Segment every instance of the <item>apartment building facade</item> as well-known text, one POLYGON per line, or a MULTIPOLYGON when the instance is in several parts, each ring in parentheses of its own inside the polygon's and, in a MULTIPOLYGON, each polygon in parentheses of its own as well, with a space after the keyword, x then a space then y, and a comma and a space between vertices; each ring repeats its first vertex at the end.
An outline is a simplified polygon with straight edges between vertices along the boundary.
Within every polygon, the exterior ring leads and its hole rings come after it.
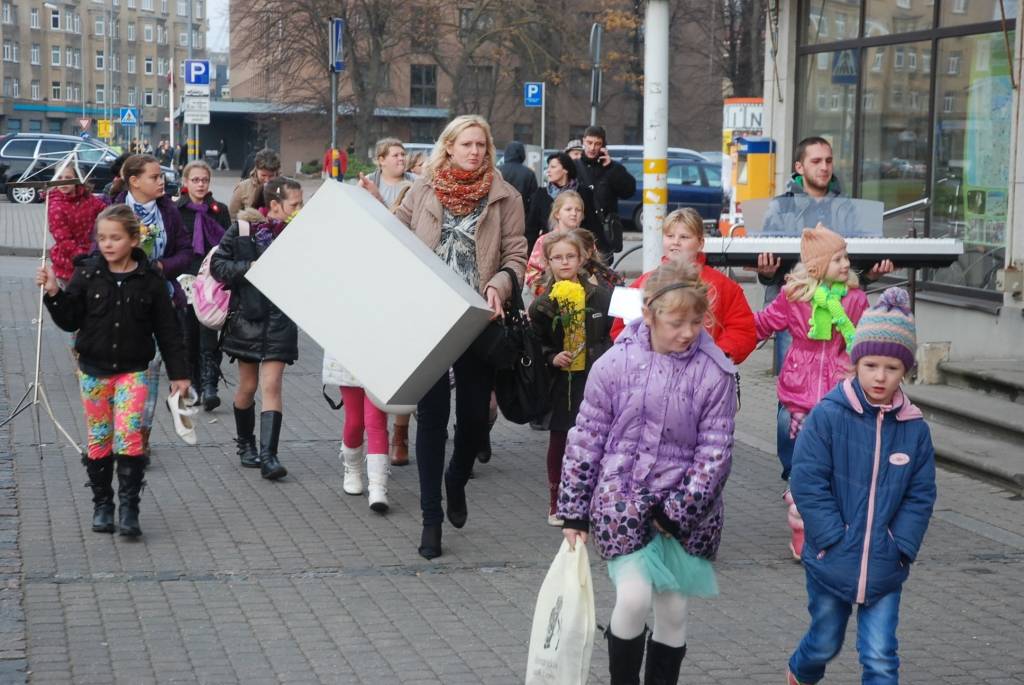
MULTIPOLYGON (((121 106, 138 107, 142 124, 137 134, 154 142, 167 135, 170 109, 169 80, 173 75, 180 86, 191 39, 195 58, 205 57, 206 23, 206 0, 193 0, 191 23, 188 0, 3 0, 0 21, 0 41, 2 48, 0 107, 0 133, 17 132, 81 133, 78 119, 91 118, 90 134, 97 135, 97 119, 110 118, 117 120, 121 106)), ((121 142, 135 135, 135 131, 114 125, 113 142, 121 142)))

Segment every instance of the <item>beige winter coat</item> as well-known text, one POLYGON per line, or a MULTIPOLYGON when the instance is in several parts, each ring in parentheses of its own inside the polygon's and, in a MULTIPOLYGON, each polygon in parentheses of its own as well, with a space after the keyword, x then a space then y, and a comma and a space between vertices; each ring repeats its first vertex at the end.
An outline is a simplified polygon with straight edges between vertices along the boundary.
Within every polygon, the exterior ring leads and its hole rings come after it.
POLYGON ((250 177, 239 182, 234 189, 229 205, 229 215, 232 220, 236 220, 238 214, 242 209, 252 207, 253 202, 261 188, 254 172, 250 177))
MULTIPOLYGON (((506 273, 498 273, 502 267, 511 267, 522 287, 527 258, 527 245, 523 204, 519 193, 496 173, 475 234, 477 267, 480 278, 479 291, 483 296, 487 288, 493 286, 505 302, 512 294, 512 284, 506 273)), ((431 179, 417 178, 401 204, 393 213, 416 234, 431 250, 435 250, 440 241, 443 207, 435 194, 431 179)))

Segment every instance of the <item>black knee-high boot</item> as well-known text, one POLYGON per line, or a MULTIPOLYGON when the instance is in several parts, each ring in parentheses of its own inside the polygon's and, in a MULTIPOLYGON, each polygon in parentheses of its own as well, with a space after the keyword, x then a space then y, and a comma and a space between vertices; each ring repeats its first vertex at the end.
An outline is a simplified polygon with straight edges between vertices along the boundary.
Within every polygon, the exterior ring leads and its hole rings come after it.
POLYGON ((139 508, 140 496, 145 484, 144 479, 145 465, 141 457, 117 455, 117 472, 119 484, 118 492, 119 502, 119 533, 124 536, 136 537, 142 534, 139 524, 139 508))
POLYGON ((647 658, 645 669, 644 685, 677 685, 681 665, 686 653, 686 645, 677 648, 668 646, 655 641, 652 634, 647 643, 647 658))
POLYGON ((278 462, 277 454, 279 438, 283 415, 277 411, 263 411, 260 416, 260 465, 262 477, 269 480, 276 480, 287 475, 287 469, 278 462))
POLYGON ((220 351, 201 350, 200 355, 201 386, 204 410, 209 412, 220 406, 221 402, 218 393, 218 383, 220 375, 220 365, 222 356, 220 351))
POLYGON ((236 437, 237 453, 242 467, 249 468, 258 468, 260 464, 260 457, 257 449, 255 435, 255 404, 245 409, 241 409, 236 406, 233 407, 236 426, 236 437))
POLYGON ((110 533, 115 531, 114 519, 115 505, 112 484, 114 469, 114 456, 108 456, 100 459, 90 459, 83 457, 82 463, 86 468, 89 479, 89 485, 93 494, 94 510, 91 529, 95 532, 110 533))
POLYGON ((610 681, 611 685, 640 685, 640 671, 643 660, 647 630, 646 626, 639 636, 628 640, 619 638, 612 634, 610 628, 605 633, 608 643, 610 681))

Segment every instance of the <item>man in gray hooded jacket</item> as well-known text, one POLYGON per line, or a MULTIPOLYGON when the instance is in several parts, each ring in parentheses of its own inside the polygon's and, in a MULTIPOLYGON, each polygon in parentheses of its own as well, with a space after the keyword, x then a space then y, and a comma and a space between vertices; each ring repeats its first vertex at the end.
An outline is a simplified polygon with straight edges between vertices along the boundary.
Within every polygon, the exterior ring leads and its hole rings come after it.
POLYGON ((534 172, 523 163, 526 158, 525 146, 521 142, 512 141, 507 146, 504 152, 504 162, 497 168, 504 179, 517 189, 522 198, 525 214, 529 215, 530 202, 538 186, 537 180, 534 172))

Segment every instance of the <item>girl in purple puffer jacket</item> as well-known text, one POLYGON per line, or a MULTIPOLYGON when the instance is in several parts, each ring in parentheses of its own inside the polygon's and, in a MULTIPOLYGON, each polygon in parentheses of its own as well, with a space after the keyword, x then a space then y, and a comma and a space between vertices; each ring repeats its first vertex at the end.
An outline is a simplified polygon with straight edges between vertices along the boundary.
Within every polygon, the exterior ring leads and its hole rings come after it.
MULTIPOLYGON (((788 481, 795 441, 804 420, 814 406, 852 372, 848 350, 857 324, 868 305, 868 301, 850 264, 845 239, 819 223, 814 229, 804 229, 801 239, 801 260, 787 276, 783 290, 774 301, 763 310, 755 313, 755 326, 758 340, 763 340, 780 331, 789 331, 793 341, 778 372, 777 389, 780 404, 777 417, 778 455, 783 468, 782 478, 788 481)), ((791 531, 790 551, 794 559, 800 559, 804 535, 803 522, 787 488, 783 496, 788 508, 788 521, 791 531)))
POLYGON ((611 683, 637 683, 645 649, 645 621, 653 605, 655 630, 647 641, 646 683, 676 683, 686 648, 686 605, 688 596, 711 597, 718 593, 711 561, 718 548, 723 522, 722 491, 730 470, 736 404, 734 366, 704 330, 708 305, 706 285, 699 280, 700 268, 686 259, 661 264, 644 286, 644 318, 627 326, 613 347, 593 365, 574 429, 570 431, 564 459, 557 513, 564 521, 564 534, 572 548, 592 530, 598 553, 606 560, 617 594, 608 632, 611 683))

